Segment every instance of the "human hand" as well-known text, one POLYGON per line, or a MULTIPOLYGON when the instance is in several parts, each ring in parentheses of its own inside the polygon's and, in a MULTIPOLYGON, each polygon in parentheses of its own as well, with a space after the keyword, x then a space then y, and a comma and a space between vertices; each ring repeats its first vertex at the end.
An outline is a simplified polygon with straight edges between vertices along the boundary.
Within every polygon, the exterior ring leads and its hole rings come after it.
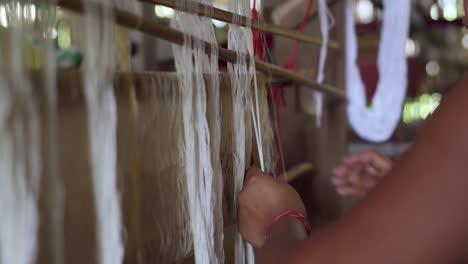
POLYGON ((343 196, 352 196, 363 197, 376 186, 381 179, 389 172, 392 167, 392 161, 384 155, 371 151, 365 151, 352 154, 345 157, 342 163, 333 170, 331 180, 337 192, 338 193, 343 196))
POLYGON ((299 212, 305 215, 305 208, 303 203, 296 191, 288 184, 275 180, 271 176, 263 174, 258 168, 252 168, 247 171, 244 183, 244 187, 239 196, 239 201, 238 220, 240 233, 249 243, 260 249, 265 244, 265 230, 268 225, 271 224, 275 217, 287 211, 291 210, 299 212))

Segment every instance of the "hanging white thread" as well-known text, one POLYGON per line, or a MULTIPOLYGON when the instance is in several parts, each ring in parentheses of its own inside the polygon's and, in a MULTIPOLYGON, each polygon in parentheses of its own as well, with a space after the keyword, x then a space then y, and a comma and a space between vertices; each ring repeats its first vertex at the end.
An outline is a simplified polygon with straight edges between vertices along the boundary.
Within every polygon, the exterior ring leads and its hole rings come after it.
POLYGON ((11 31, 7 36, 9 41, 5 41, 7 47, 11 52, 10 66, 1 68, 0 75, 0 186, 0 263, 17 264, 27 264, 35 262, 38 239, 38 227, 39 219, 37 202, 39 191, 41 174, 40 143, 39 108, 29 78, 25 73, 24 56, 22 49, 24 41, 32 41, 27 37, 32 35, 32 26, 24 22, 22 7, 17 1, 9 4, 10 13, 8 17, 11 31))
MULTIPOLYGON (((284 158, 282 145, 280 144, 280 140, 277 139, 279 151, 279 156, 281 163, 281 169, 284 176, 286 176, 286 174, 284 158)), ((273 57, 269 48, 267 44, 267 42, 264 36, 262 34, 262 39, 261 37, 263 47, 264 47, 267 57, 273 57)), ((282 111, 279 109, 277 109, 275 104, 272 104, 272 111, 273 117, 277 118, 278 111, 282 111)), ((277 137, 280 133, 278 125, 276 121, 274 121, 274 130, 277 137)), ((272 97, 273 97, 272 90, 273 88, 269 87, 267 93, 272 97)), ((267 80, 271 80, 272 75, 270 70, 269 72, 268 70, 267 79, 267 80)), ((274 173, 275 177, 279 177, 277 176, 275 171, 274 173)))
MULTIPOLYGON (((319 62, 317 72, 317 83, 323 83, 325 76, 325 69, 328 47, 329 36, 329 32, 334 23, 334 19, 327 6, 326 0, 318 0, 318 11, 320 23, 320 27, 322 38, 322 42, 320 52, 319 62)), ((324 98, 322 93, 318 91, 312 91, 312 95, 314 96, 315 100, 316 119, 316 123, 317 127, 321 127, 322 114, 323 108, 323 102, 324 98)))
POLYGON ((347 0, 346 9, 346 40, 347 46, 346 63, 347 94, 349 102, 347 111, 350 125, 359 136, 369 141, 382 142, 390 138, 400 119, 407 86, 407 65, 405 51, 405 46, 409 31, 410 13, 411 4, 409 0, 384 0, 383 21, 378 60, 379 76, 380 76, 375 95, 372 101, 372 110, 367 106, 364 86, 357 63, 358 49, 353 11, 354 9, 353 0, 347 0))
MULTIPOLYGON (((245 112, 247 92, 250 88, 250 80, 248 74, 247 62, 245 56, 239 56, 239 54, 247 54, 247 38, 245 30, 251 30, 237 26, 240 17, 235 15, 233 19, 233 23, 229 25, 228 36, 228 48, 238 52, 237 63, 235 64, 228 63, 228 69, 231 81, 231 88, 233 104, 233 120, 234 124, 233 139, 233 158, 234 196, 232 208, 236 208, 237 204, 237 194, 242 188, 244 171, 245 171, 245 147, 246 142, 245 127, 245 112)), ((244 241, 238 232, 235 238, 235 263, 241 264, 245 263, 245 254, 244 241)), ((250 5, 247 5, 247 1, 229 1, 229 10, 235 14, 242 15, 247 15, 250 10, 250 5)), ((238 213, 235 210, 234 215, 238 213)))
MULTIPOLYGON (((213 263, 219 263, 221 264, 225 262, 224 245, 224 230, 223 207, 223 176, 221 162, 219 158, 221 145, 221 127, 220 104, 220 82, 219 78, 218 49, 211 49, 211 53, 209 57, 210 61, 206 61, 203 65, 205 66, 204 73, 207 74, 210 83, 208 86, 210 97, 208 107, 212 110, 207 114, 210 125, 210 137, 213 175, 212 186, 213 198, 207 213, 213 212, 213 218, 208 224, 212 225, 215 229, 210 229, 209 235, 214 237, 214 247, 216 255, 213 259, 213 263)), ((208 8, 204 10, 206 16, 200 18, 202 21, 202 39, 214 46, 218 46, 215 30, 211 18, 214 12, 213 8, 214 2, 211 0, 201 0, 208 8)), ((204 56, 203 59, 208 59, 208 56, 204 56)))
MULTIPOLYGON (((259 108, 259 104, 258 91, 254 58, 253 35, 249 24, 246 28, 237 27, 239 16, 234 16, 233 23, 229 25, 228 38, 228 47, 238 53, 237 64, 228 64, 228 68, 230 75, 234 109, 233 111, 235 128, 234 145, 235 160, 233 173, 236 178, 234 186, 235 207, 237 203, 237 193, 242 189, 245 166, 245 148, 244 107, 249 107, 251 112, 254 131, 260 163, 261 169, 264 170, 264 163, 262 142, 261 119, 259 108), (252 100, 251 89, 253 81, 255 104, 252 100), (245 55, 248 55, 248 62, 245 55), (239 156, 239 160, 235 159, 239 156)), ((236 263, 254 263, 255 259, 252 246, 244 241, 239 234, 237 234, 235 244, 236 263)), ((229 4, 230 11, 236 14, 251 18, 251 4, 249 0, 244 0, 240 1, 231 1, 229 4)))
POLYGON ((256 141, 261 170, 264 171, 265 169, 264 158, 263 153, 261 123, 261 118, 259 104, 258 86, 253 54, 254 54, 253 45, 248 47, 250 56, 250 60, 251 64, 249 68, 249 74, 253 77, 252 81, 254 86, 254 91, 255 109, 251 97, 250 88, 248 91, 248 97, 252 119, 254 129, 254 133, 256 141))
MULTIPOLYGON (((215 248, 214 233, 214 225, 213 172, 211 161, 211 152, 210 133, 207 121, 207 96, 203 73, 217 74, 217 68, 212 68, 214 61, 209 59, 204 50, 204 45, 201 41, 192 39, 186 35, 183 47, 173 45, 174 56, 180 84, 183 88, 183 116, 185 147, 186 174, 189 208, 190 220, 192 227, 195 261, 197 263, 219 263, 215 248), (211 63, 211 67, 206 66, 211 63)), ((173 27, 198 38, 212 43, 216 42, 213 26, 209 19, 186 13, 176 12, 176 16, 171 23, 173 27)), ((187 5, 186 1, 180 0, 175 3, 179 6, 187 5)), ((196 5, 188 6, 191 10, 195 10, 196 5)))
MULTIPOLYGON (((213 116, 210 120, 212 126, 212 130, 207 126, 206 136, 208 137, 206 159, 211 155, 215 157, 214 159, 208 159, 206 164, 209 168, 210 173, 204 181, 207 188, 207 196, 205 202, 205 214, 208 236, 214 240, 210 245, 211 263, 224 263, 224 255, 223 242, 224 238, 223 229, 224 224, 222 207, 223 199, 223 182, 221 166, 219 158, 219 154, 221 139, 219 107, 219 92, 220 88, 219 79, 218 52, 217 49, 211 49, 211 53, 208 57, 202 50, 200 59, 203 67, 203 74, 206 74, 210 83, 207 87, 209 87, 211 96, 208 102, 206 92, 201 99, 209 103, 215 113, 206 113, 206 105, 204 111, 204 117, 209 117, 213 116), (209 151, 214 151, 214 154, 209 151)), ((212 24, 213 8, 214 4, 212 0, 197 0, 207 6, 204 11, 205 16, 199 17, 201 23, 199 27, 201 31, 200 33, 201 39, 209 43, 214 46, 217 46, 217 40, 213 22, 212 24)))
MULTIPOLYGON (((90 144, 90 151, 93 185, 95 197, 97 225, 98 260, 99 264, 115 264, 122 263, 123 259, 124 249, 121 237, 122 226, 121 213, 116 178, 116 142, 117 108, 112 85, 115 67, 116 41, 113 37, 117 36, 111 9, 105 9, 101 11, 88 2, 85 6, 85 37, 85 51, 86 57, 84 66, 85 96, 88 112, 88 120, 90 144)), ((111 0, 106 0, 104 4, 112 5, 111 0)))

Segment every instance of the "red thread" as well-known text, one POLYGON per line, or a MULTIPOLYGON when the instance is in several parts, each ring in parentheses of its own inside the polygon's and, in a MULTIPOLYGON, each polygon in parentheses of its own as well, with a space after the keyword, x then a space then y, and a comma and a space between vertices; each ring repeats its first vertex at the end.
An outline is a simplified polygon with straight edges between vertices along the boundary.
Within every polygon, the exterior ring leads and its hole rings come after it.
MULTIPOLYGON (((298 51, 300 46, 299 41, 296 41, 295 44, 293 51, 289 59, 285 65, 284 64, 284 68, 291 69, 295 67, 295 63, 297 58, 298 51)), ((309 0, 309 1, 306 8, 306 12, 300 24, 300 32, 302 32, 303 33, 307 24, 307 21, 311 14, 313 5, 313 0, 309 0)))
POLYGON ((312 229, 307 219, 304 215, 299 212, 291 210, 283 213, 274 218, 272 222, 266 227, 265 232, 265 241, 269 236, 271 232, 273 225, 281 219, 285 217, 292 217, 297 219, 302 222, 306 230, 307 234, 307 236, 310 236, 312 229))
MULTIPOLYGON (((254 55, 258 57, 260 60, 264 60, 265 54, 265 50, 262 44, 262 33, 257 30, 253 29, 252 28, 253 39, 254 55)), ((254 0, 253 4, 252 13, 252 19, 254 20, 258 20, 259 16, 258 12, 256 8, 256 0, 254 0)))
POLYGON ((276 176, 281 175, 282 173, 281 150, 281 107, 286 105, 286 103, 284 93, 284 87, 279 87, 274 89, 270 89, 270 99, 274 105, 276 110, 275 120, 276 124, 276 128, 275 129, 276 133, 275 142, 275 149, 277 157, 276 162, 276 176))
MULTIPOLYGON (((276 125, 278 131, 276 137, 276 150, 278 158, 277 157, 276 167, 277 175, 280 175, 282 172, 280 156, 281 155, 280 151, 281 143, 280 137, 281 123, 281 112, 280 107, 286 105, 284 91, 284 86, 282 87, 275 87, 275 88, 271 94, 272 100, 275 105, 276 109, 276 125)), ((286 63, 282 67, 284 68, 292 70, 295 68, 295 63, 297 58, 298 52, 300 45, 299 41, 296 41, 291 55, 286 63)), ((309 0, 307 5, 305 14, 300 24, 300 31, 304 32, 308 19, 311 15, 313 4, 313 0, 309 0)))

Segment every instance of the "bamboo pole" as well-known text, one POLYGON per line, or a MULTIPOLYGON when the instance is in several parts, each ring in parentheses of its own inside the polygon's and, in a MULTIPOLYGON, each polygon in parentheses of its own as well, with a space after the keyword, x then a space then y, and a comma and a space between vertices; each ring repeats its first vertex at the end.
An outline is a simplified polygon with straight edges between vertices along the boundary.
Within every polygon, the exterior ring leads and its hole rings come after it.
MULTIPOLYGON (((139 0, 141 1, 161 5, 185 12, 195 13, 200 16, 206 16, 206 10, 212 9, 213 13, 209 15, 214 19, 228 23, 233 23, 234 17, 237 16, 238 26, 250 27, 260 31, 270 33, 315 45, 321 45, 322 41, 316 38, 298 31, 294 30, 257 20, 253 20, 244 16, 236 15, 230 12, 217 8, 205 5, 205 4, 195 2, 191 0, 185 0, 188 5, 180 6, 176 5, 176 0, 139 0)), ((339 45, 334 41, 329 41, 327 46, 331 49, 339 49, 339 45)))
POLYGON ((294 167, 288 171, 282 176, 281 175, 280 180, 290 183, 291 182, 314 170, 314 167, 312 163, 310 163, 306 162, 308 163, 303 163, 298 165, 294 167))
MULTIPOLYGON (((131 29, 137 30, 179 45, 184 45, 184 34, 181 32, 160 24, 151 19, 147 19, 122 10, 117 8, 113 8, 117 25, 118 24, 131 29)), ((311 87, 335 98, 346 100, 346 96, 344 92, 326 84, 320 84, 315 81, 275 65, 267 63, 261 60, 255 59, 256 69, 262 72, 268 76, 271 75, 283 79, 290 80, 295 83, 304 86, 311 87)), ((211 49, 218 49, 219 58, 231 63, 237 63, 238 56, 236 52, 209 44, 211 43, 204 42, 205 50, 206 54, 211 54, 211 49)), ((84 12, 83 0, 58 0, 57 5, 64 8, 80 13, 84 12)), ((100 8, 106 8, 103 4, 97 3, 91 3, 100 8)))

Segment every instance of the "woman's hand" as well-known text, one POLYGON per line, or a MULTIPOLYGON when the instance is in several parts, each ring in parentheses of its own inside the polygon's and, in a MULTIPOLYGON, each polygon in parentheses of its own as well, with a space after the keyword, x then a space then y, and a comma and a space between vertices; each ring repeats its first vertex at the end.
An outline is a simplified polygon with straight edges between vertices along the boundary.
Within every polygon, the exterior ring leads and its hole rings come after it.
POLYGON ((339 194, 345 196, 354 196, 363 197, 376 186, 381 179, 389 172, 392 167, 392 161, 385 156, 376 152, 367 151, 352 154, 344 158, 343 163, 336 167, 333 171, 331 180, 339 194))
POLYGON ((303 203, 296 191, 290 185, 278 181, 268 175, 264 174, 258 169, 252 168, 247 171, 244 183, 244 187, 239 196, 239 210, 238 215, 239 219, 239 229, 244 238, 255 247, 259 248, 263 246, 265 242, 265 230, 268 225, 271 224, 275 217, 287 211, 292 210, 305 214, 305 208, 303 203))

